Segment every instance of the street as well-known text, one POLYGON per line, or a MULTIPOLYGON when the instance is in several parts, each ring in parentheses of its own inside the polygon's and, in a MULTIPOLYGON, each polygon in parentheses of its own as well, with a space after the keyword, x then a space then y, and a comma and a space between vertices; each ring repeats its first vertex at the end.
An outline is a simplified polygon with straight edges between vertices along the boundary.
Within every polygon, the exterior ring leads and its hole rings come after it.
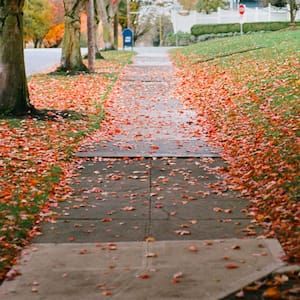
MULTIPOLYGON (((28 76, 39 73, 48 72, 54 69, 59 65, 61 56, 61 48, 40 48, 36 49, 24 49, 25 65, 26 75, 28 76)), ((81 51, 82 55, 86 54, 87 53, 87 49, 82 47, 81 51)))

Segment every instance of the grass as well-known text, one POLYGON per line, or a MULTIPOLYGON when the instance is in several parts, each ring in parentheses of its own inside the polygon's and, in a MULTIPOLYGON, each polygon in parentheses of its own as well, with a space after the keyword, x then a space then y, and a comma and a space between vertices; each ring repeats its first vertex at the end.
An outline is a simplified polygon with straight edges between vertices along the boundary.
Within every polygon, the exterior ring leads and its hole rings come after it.
POLYGON ((208 41, 172 51, 172 57, 179 67, 182 81, 178 88, 178 92, 187 104, 199 111, 199 122, 204 126, 212 143, 216 144, 223 149, 223 157, 227 159, 231 166, 227 174, 229 183, 232 188, 242 191, 244 195, 249 196, 249 206, 257 212, 251 214, 256 222, 265 227, 265 237, 278 237, 290 261, 300 261, 299 230, 300 225, 299 219, 300 179, 299 166, 300 162, 299 149, 300 123, 299 119, 300 103, 300 29, 269 33, 260 33, 208 41), (271 218, 271 227, 263 222, 267 217, 271 218))
POLYGON ((18 253, 35 233, 39 222, 43 219, 52 219, 51 207, 55 202, 65 200, 69 195, 68 179, 71 173, 74 160, 73 155, 83 138, 100 127, 105 115, 102 106, 110 90, 118 79, 118 75, 126 64, 130 63, 132 57, 135 53, 126 51, 103 52, 105 59, 97 61, 95 74, 80 74, 72 76, 61 76, 46 74, 31 76, 28 82, 31 101, 38 109, 47 110, 55 116, 51 119, 40 120, 36 118, 6 118, 0 119, 0 257, 0 282, 15 261, 18 253), (102 76, 111 72, 113 76, 102 76))
MULTIPOLYGON (((272 52, 272 49, 279 54, 281 50, 290 50, 299 51, 299 30, 292 31, 282 31, 274 33, 254 33, 250 35, 238 36, 227 38, 211 40, 206 42, 195 44, 181 49, 180 52, 189 57, 191 62, 202 61, 212 59, 216 59, 223 56, 229 56, 236 54, 235 58, 244 58, 244 52, 249 51, 250 55, 255 56, 256 59, 265 58, 265 48, 272 52), (295 41, 293 43, 287 42, 293 40, 295 41), (292 47, 292 49, 287 49, 288 47, 292 47)), ((183 61, 176 61, 180 65, 183 61)), ((222 62, 226 64, 226 59, 222 62)))

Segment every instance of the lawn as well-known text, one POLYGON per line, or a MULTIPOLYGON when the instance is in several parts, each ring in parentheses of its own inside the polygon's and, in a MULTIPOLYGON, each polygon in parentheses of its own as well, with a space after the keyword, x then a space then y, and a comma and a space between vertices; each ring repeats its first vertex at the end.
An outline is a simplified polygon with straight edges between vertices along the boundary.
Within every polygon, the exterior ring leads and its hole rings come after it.
POLYGON ((105 116, 102 105, 109 91, 116 81, 123 67, 129 62, 134 52, 120 51, 103 52, 105 59, 97 61, 96 73, 71 76, 48 74, 32 76, 28 81, 31 103, 39 110, 50 110, 51 119, 42 119, 29 117, 23 118, 0 118, 0 263, 0 282, 13 263, 18 252, 27 244, 30 237, 35 234, 41 221, 52 218, 51 208, 57 205, 57 201, 62 201, 68 198, 71 192, 68 183, 72 175, 74 159, 72 155, 84 137, 100 126, 100 122, 105 116))
POLYGON ((249 199, 248 215, 264 228, 264 237, 278 237, 287 255, 286 260, 299 262, 300 256, 300 206, 299 200, 300 178, 300 125, 299 110, 300 104, 300 30, 289 30, 272 33, 261 33, 213 40, 172 51, 172 57, 178 67, 179 82, 177 92, 187 106, 198 111, 198 121, 205 129, 210 143, 221 148, 224 159, 229 163, 229 167, 223 170, 229 187, 240 192, 249 199))

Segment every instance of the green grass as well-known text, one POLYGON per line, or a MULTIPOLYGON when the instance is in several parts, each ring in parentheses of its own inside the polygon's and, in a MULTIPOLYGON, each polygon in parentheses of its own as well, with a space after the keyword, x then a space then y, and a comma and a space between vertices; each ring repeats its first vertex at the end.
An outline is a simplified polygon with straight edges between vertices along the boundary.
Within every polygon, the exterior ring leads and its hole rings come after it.
POLYGON ((257 58, 261 57, 266 58, 265 48, 269 49, 269 51, 273 49, 273 56, 283 51, 299 51, 300 47, 300 30, 292 30, 290 31, 284 31, 272 33, 257 33, 249 35, 238 36, 227 38, 212 40, 196 44, 176 50, 174 50, 170 53, 175 53, 179 51, 185 55, 191 57, 194 63, 212 59, 216 59, 221 57, 241 54, 243 57, 245 52, 249 51, 249 53, 257 58))
MULTIPOLYGON (((1 133, 4 138, 9 137, 9 146, 12 150, 3 155, 0 161, 1 188, 0 193, 0 282, 4 279, 5 274, 12 265, 17 254, 28 242, 28 235, 39 215, 39 211, 44 207, 50 196, 53 197, 56 188, 63 178, 63 172, 67 169, 74 154, 74 150, 80 143, 85 136, 100 128, 101 122, 105 117, 105 112, 102 107, 104 102, 117 79, 119 73, 125 65, 131 62, 134 52, 124 51, 110 51, 102 53, 106 59, 102 62, 100 75, 103 69, 106 75, 112 74, 105 90, 91 106, 95 105, 97 109, 85 112, 68 111, 68 117, 61 120, 18 119, 8 118, 0 120, 0 126, 3 126, 1 133), (57 128, 49 135, 45 134, 46 129, 57 128), (48 147, 50 152, 50 160, 47 156, 48 147), (40 143, 45 146, 39 151, 40 143), (51 156, 51 151, 57 155, 51 156), (46 155, 39 158, 44 152, 46 155), (24 146, 29 145, 25 151, 24 146)), ((40 99, 52 99, 52 93, 50 88, 54 79, 60 83, 62 87, 61 93, 66 93, 70 88, 65 79, 78 81, 79 76, 67 76, 47 75, 36 75, 39 79, 38 86, 46 94, 40 99)), ((67 185, 64 189, 60 189, 61 194, 68 194, 67 185)), ((82 83, 79 79, 78 86, 82 83)), ((83 92, 86 86, 82 86, 83 92)))
POLYGON ((297 207, 300 193, 299 152, 300 121, 299 117, 300 109, 300 29, 255 34, 212 40, 172 51, 172 56, 181 69, 180 73, 183 77, 181 93, 188 103, 201 112, 201 120, 206 128, 211 140, 223 149, 223 156, 227 158, 230 163, 228 170, 228 177, 231 185, 243 190, 250 198, 256 201, 251 205, 258 209, 257 221, 262 220, 264 216, 270 216, 273 224, 277 224, 272 235, 278 238, 291 261, 300 261, 299 236, 299 227, 293 209, 297 207))

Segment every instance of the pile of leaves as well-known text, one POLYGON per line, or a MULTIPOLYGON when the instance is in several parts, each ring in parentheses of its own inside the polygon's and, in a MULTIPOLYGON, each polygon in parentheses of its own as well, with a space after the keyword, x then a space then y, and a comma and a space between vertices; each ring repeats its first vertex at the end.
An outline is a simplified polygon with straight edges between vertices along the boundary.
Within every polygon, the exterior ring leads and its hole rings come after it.
POLYGON ((295 300, 299 299, 300 295, 300 275, 299 271, 291 271, 286 273, 273 273, 264 278, 256 281, 245 287, 241 290, 226 297, 222 300, 234 300, 238 299, 249 300, 256 300, 267 299, 274 300, 278 299, 283 300, 295 300))
POLYGON ((47 109, 49 118, 42 120, 38 118, 28 117, 22 119, 10 118, 0 118, 0 256, 0 282, 14 261, 18 252, 27 242, 30 237, 35 234, 37 224, 43 219, 51 218, 51 207, 56 206, 58 201, 62 201, 70 196, 69 180, 72 176, 73 154, 83 137, 100 126, 100 122, 105 116, 102 105, 109 91, 116 81, 118 75, 131 58, 133 53, 124 51, 120 52, 105 52, 105 59, 97 62, 96 72, 92 74, 82 74, 74 76, 52 75, 39 75, 31 77, 29 81, 29 88, 31 103, 39 110, 47 109))
POLYGON ((232 189, 240 191, 243 195, 249 197, 249 215, 265 228, 264 237, 278 237, 290 261, 299 262, 300 258, 300 221, 299 197, 300 179, 299 156, 300 142, 299 138, 300 78, 300 50, 299 30, 274 33, 264 33, 210 41, 174 51, 171 55, 179 68, 178 74, 181 78, 178 88, 178 93, 189 107, 198 111, 198 123, 205 127, 208 138, 212 144, 221 148, 223 156, 229 163, 229 167, 223 170, 229 185, 232 189))

